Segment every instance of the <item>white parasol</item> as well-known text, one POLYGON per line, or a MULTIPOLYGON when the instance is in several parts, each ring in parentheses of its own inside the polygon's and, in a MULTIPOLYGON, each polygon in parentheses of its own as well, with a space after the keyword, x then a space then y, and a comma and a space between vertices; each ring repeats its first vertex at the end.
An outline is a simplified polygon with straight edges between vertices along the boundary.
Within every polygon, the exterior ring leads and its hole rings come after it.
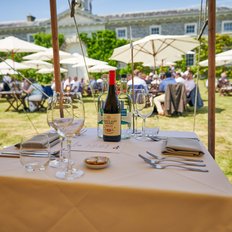
POLYGON ((0 63, 0 70, 9 69, 7 70, 13 69, 17 70, 24 69, 28 69, 28 66, 25 65, 21 63, 16 62, 10 59, 6 59, 6 60, 0 63))
POLYGON ((1 40, 0 41, 0 51, 3 52, 8 52, 12 54, 12 57, 14 53, 27 52, 34 52, 45 51, 46 49, 46 48, 34 44, 17 38, 13 36, 10 36, 5 38, 1 40))
POLYGON ((26 61, 23 61, 22 64, 24 64, 28 66, 29 68, 36 69, 48 68, 52 68, 53 66, 52 64, 41 60, 30 60, 26 61))
POLYGON ((155 65, 155 60, 164 60, 166 59, 170 61, 176 61, 182 59, 182 55, 186 54, 189 51, 199 46, 199 42, 193 38, 188 36, 174 35, 150 35, 141 39, 136 41, 131 44, 124 45, 115 49, 110 59, 126 63, 137 62, 142 62, 155 65), (131 51, 133 47, 133 57, 131 57, 131 51))
MULTIPOLYGON (((219 53, 215 58, 215 65, 218 66, 231 65, 232 63, 232 52, 231 55, 224 56, 220 55, 219 57, 219 53)), ((200 62, 199 61, 199 65, 204 67, 208 66, 208 59, 200 62)))
MULTIPOLYGON (((53 60, 53 50, 54 49, 50 48, 45 51, 36 53, 29 55, 23 57, 23 59, 30 60, 45 60, 43 61, 49 60, 53 60)), ((60 50, 59 53, 60 58, 62 59, 66 58, 70 58, 71 56, 71 54, 60 50)))
MULTIPOLYGON (((39 70, 35 73, 43 74, 47 74, 52 73, 54 72, 54 68, 44 68, 39 70)), ((69 70, 62 68, 60 68, 60 72, 63 73, 67 72, 69 70)))
POLYGON ((118 69, 116 67, 105 64, 99 64, 97 65, 96 65, 88 69, 89 72, 96 73, 108 72, 109 71, 118 69))

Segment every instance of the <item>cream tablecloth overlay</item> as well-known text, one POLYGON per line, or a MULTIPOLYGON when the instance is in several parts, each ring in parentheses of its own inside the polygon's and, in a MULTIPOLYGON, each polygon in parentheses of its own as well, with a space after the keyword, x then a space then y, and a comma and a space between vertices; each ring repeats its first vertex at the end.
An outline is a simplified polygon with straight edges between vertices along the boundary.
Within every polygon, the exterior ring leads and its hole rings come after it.
MULTIPOLYGON (((72 182, 61 181, 54 178, 55 169, 50 168, 44 173, 26 173, 19 163, 19 159, 1 158, 0 165, 0 232, 20 231, 25 232, 29 231, 52 232, 66 231, 91 232, 101 231, 114 232, 125 231, 142 232, 156 232, 170 231, 187 232, 195 231, 226 232, 232 231, 232 186, 228 181, 208 152, 202 157, 207 165, 209 173, 194 172, 174 169, 157 170, 150 167, 138 157, 138 153, 145 154, 146 149, 160 154, 162 142, 141 142, 133 139, 114 144, 120 146, 119 151, 114 153, 72 152, 73 158, 79 162, 79 167, 85 171, 85 175, 81 178, 72 182), (102 170, 92 170, 84 167, 83 159, 93 155, 107 155, 111 161, 110 167, 102 170)), ((105 144, 100 140, 96 138, 96 131, 88 128, 88 132, 77 138, 80 144, 90 144, 99 141, 100 146, 105 144)), ((192 133, 168 132, 161 132, 167 135, 188 137, 195 135, 192 133)))

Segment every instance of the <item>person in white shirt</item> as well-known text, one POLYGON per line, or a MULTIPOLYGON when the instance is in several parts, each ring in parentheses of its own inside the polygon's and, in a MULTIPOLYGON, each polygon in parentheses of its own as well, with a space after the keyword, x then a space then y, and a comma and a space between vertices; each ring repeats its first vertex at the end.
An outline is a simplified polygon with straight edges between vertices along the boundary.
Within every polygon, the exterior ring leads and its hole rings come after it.
POLYGON ((177 72, 175 78, 176 82, 179 83, 184 83, 185 81, 186 80, 182 77, 180 72, 177 72))
MULTIPOLYGON (((141 86, 143 86, 143 89, 146 91, 144 92, 148 92, 148 88, 146 83, 145 80, 140 77, 141 76, 141 72, 140 71, 136 69, 135 71, 134 69, 134 87, 135 89, 141 86)), ((132 83, 132 79, 127 82, 127 86, 130 90, 131 89, 132 83)))
POLYGON ((71 92, 78 92, 80 87, 80 81, 79 81, 77 76, 75 76, 73 80, 72 80, 70 84, 71 84, 71 92))
POLYGON ((195 83, 193 79, 193 72, 191 71, 189 71, 187 77, 187 78, 184 83, 186 88, 187 96, 189 96, 190 92, 194 89, 195 85, 195 83))
POLYGON ((64 82, 63 87, 63 89, 66 93, 66 91, 70 91, 71 86, 71 82, 72 78, 70 76, 68 77, 67 78, 64 82))

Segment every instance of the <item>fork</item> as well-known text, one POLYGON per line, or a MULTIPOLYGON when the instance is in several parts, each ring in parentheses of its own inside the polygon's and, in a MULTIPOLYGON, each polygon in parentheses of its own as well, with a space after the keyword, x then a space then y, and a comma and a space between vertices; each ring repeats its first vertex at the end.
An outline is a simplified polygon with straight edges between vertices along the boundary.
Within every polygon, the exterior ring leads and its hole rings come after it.
POLYGON ((204 172, 208 172, 208 170, 206 169, 194 168, 181 165, 176 164, 172 164, 162 165, 153 163, 152 161, 145 157, 139 154, 139 157, 142 158, 145 162, 149 164, 156 169, 164 169, 168 167, 175 167, 182 168, 186 170, 193 171, 204 172))
POLYGON ((160 157, 148 151, 145 152, 154 158, 158 160, 174 161, 183 161, 198 162, 203 162, 203 160, 195 159, 180 157, 160 157))
POLYGON ((197 163, 188 162, 172 159, 174 160, 170 159, 166 160, 168 159, 152 159, 152 160, 145 157, 140 154, 139 154, 141 158, 145 158, 149 160, 150 162, 154 164, 158 164, 162 162, 169 161, 174 162, 185 165, 190 166, 194 166, 203 167, 207 166, 205 164, 197 163))

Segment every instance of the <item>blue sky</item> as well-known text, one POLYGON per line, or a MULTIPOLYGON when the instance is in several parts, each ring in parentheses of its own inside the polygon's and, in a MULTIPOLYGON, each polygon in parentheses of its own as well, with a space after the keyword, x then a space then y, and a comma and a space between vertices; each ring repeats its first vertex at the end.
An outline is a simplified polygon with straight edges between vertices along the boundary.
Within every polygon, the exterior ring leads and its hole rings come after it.
MULTIPOLYGON (((199 7, 201 0, 141 0, 143 1, 135 0, 92 0, 93 13, 99 15, 104 15, 118 13, 133 12, 155 10, 169 9, 180 8, 186 8, 199 7)), ((27 15, 31 14, 38 19, 50 18, 50 10, 49 6, 50 2, 49 0, 14 0, 4 1, 2 0, 0 8, 1 10, 0 19, 1 23, 2 21, 25 20, 27 15)), ((57 12, 59 13, 67 9, 68 9, 68 0, 57 0, 57 12)), ((232 0, 217 0, 217 6, 223 6, 232 7, 232 0)))

